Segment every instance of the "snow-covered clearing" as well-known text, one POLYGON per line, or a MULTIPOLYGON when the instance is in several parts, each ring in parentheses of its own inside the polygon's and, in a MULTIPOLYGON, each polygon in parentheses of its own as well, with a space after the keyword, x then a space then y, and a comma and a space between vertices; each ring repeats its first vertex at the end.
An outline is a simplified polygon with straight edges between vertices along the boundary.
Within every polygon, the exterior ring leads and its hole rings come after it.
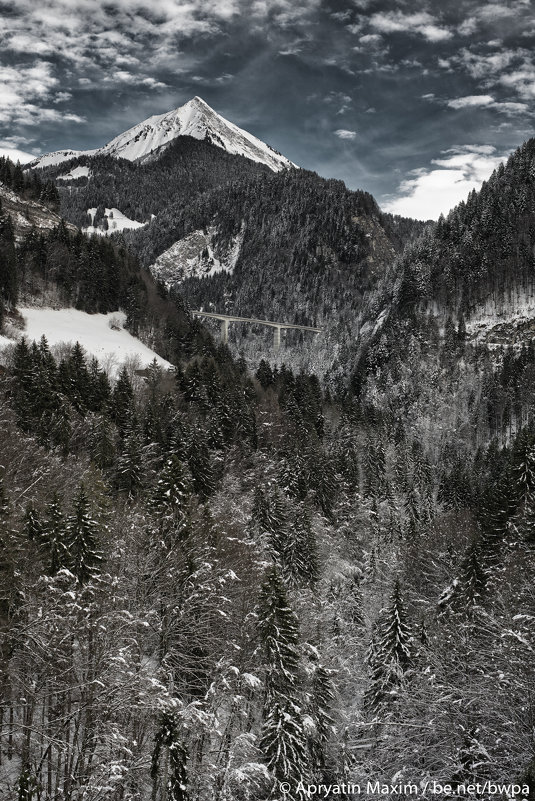
MULTIPOLYGON (((110 233, 136 229, 144 226, 148 224, 147 222, 143 223, 130 219, 117 208, 105 208, 105 215, 108 225, 107 231, 101 227, 95 227, 94 224, 82 229, 86 234, 93 234, 106 235, 110 233)), ((96 208, 91 208, 86 211, 90 216, 93 224, 97 210, 96 208)))
MULTIPOLYGON (((72 343, 79 342, 89 355, 96 357, 103 368, 115 374, 124 362, 137 359, 140 366, 147 366, 154 358, 162 368, 171 368, 171 364, 162 358, 123 328, 117 330, 109 326, 111 322, 123 327, 126 317, 125 313, 119 311, 106 314, 91 314, 71 308, 58 309, 25 307, 19 310, 25 321, 26 326, 23 335, 32 340, 39 340, 43 334, 51 347, 63 343, 72 343)), ((2 336, 0 347, 13 342, 2 336)))
POLYGON ((90 170, 88 166, 75 166, 70 172, 63 175, 57 176, 56 180, 63 180, 61 181, 73 180, 82 177, 90 177, 90 170))

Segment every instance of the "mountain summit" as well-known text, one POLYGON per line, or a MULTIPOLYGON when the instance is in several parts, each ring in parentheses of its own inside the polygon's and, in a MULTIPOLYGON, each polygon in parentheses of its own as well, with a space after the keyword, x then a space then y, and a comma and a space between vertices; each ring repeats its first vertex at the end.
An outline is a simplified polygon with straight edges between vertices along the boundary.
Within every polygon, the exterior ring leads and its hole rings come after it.
POLYGON ((195 97, 179 108, 160 115, 155 115, 127 130, 99 149, 88 151, 58 151, 41 157, 28 166, 35 167, 46 167, 81 155, 108 155, 132 161, 136 161, 156 151, 160 152, 179 136, 189 136, 199 140, 204 140, 234 155, 240 155, 252 160, 266 165, 275 172, 294 166, 289 160, 256 137, 235 125, 218 114, 200 97, 195 97))

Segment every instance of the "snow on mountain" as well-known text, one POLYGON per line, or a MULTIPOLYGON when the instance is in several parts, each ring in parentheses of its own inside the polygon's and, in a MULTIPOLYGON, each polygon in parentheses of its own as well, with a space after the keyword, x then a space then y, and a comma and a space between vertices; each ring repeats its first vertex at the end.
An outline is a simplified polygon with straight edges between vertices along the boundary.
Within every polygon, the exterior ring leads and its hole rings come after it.
POLYGON ((56 180, 67 181, 76 179, 82 177, 89 177, 91 173, 89 167, 85 166, 75 166, 70 172, 63 175, 57 176, 56 180))
POLYGON ((532 290, 527 290, 523 287, 519 286, 512 291, 502 296, 490 296, 484 304, 480 304, 472 310, 466 320, 466 331, 469 339, 474 342, 486 344, 490 346, 518 344, 532 341, 535 328, 535 296, 532 290))
POLYGON ((233 238, 228 246, 222 247, 216 243, 217 228, 212 226, 205 231, 201 230, 195 231, 175 243, 167 250, 159 256, 149 269, 155 277, 169 286, 176 285, 189 278, 195 277, 199 278, 211 276, 219 272, 232 273, 236 265, 242 245, 244 232, 243 227, 239 234, 233 238))
POLYGON ((104 217, 107 224, 107 229, 102 225, 94 226, 95 216, 98 208, 91 208, 86 211, 91 218, 92 225, 82 229, 86 234, 93 234, 106 235, 110 233, 119 232, 125 230, 131 230, 143 227, 148 224, 148 221, 143 223, 130 219, 117 208, 105 208, 105 212, 104 217))
POLYGON ((63 161, 83 155, 108 155, 133 161, 143 158, 164 148, 180 136, 188 136, 209 142, 233 155, 240 155, 252 160, 266 165, 276 172, 296 165, 256 137, 227 120, 217 113, 199 97, 195 97, 184 105, 176 109, 160 115, 155 115, 136 125, 97 150, 85 151, 64 150, 42 156, 27 166, 42 167, 57 165, 63 161))
POLYGON ((287 159, 254 136, 235 125, 218 114, 199 97, 195 97, 181 108, 159 115, 153 116, 120 135, 102 148, 100 152, 134 161, 170 143, 177 137, 186 135, 201 140, 205 140, 235 155, 241 155, 258 162, 265 164, 275 171, 294 165, 287 159))
MULTIPOLYGON (((72 343, 79 342, 88 354, 97 358, 103 368, 115 375, 126 360, 137 360, 140 366, 146 366, 156 359, 157 363, 164 368, 172 368, 171 364, 162 358, 123 328, 126 316, 123 312, 111 312, 107 314, 91 314, 71 308, 56 309, 25 307, 18 309, 25 320, 25 329, 23 333, 28 339, 38 341, 44 334, 51 347, 63 343, 72 343)), ((2 346, 12 342, 4 337, 0 344, 2 346)))
POLYGON ((79 150, 61 150, 46 154, 37 158, 33 161, 24 166, 30 168, 41 168, 55 166, 65 161, 76 158, 80 156, 88 156, 97 154, 97 150, 77 151, 79 150))

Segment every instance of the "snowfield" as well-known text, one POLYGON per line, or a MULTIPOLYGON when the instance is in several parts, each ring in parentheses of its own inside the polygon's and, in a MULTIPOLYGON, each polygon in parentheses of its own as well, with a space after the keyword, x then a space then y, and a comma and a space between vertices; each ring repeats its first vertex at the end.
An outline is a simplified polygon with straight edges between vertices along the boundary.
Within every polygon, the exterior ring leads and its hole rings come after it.
MULTIPOLYGON (((104 230, 103 228, 92 225, 82 229, 86 234, 93 234, 106 235, 110 233, 119 232, 125 230, 131 230, 143 227, 149 223, 147 222, 143 223, 130 219, 117 208, 105 208, 105 217, 108 222, 108 229, 104 230)), ((93 224, 97 209, 96 207, 86 210, 91 217, 93 224)))
MULTIPOLYGON (((89 355, 97 358, 104 369, 115 374, 125 361, 138 360, 140 367, 148 365, 155 359, 162 368, 172 368, 171 364, 162 358, 123 328, 116 330, 110 326, 110 321, 123 327, 126 317, 125 313, 117 311, 106 314, 91 314, 71 308, 58 309, 25 307, 19 310, 25 321, 26 326, 23 335, 29 339, 38 341, 43 334, 51 347, 58 344, 79 342, 89 355)), ((13 342, 3 336, 0 340, 0 347, 13 342)))
POLYGON ((59 180, 64 181, 73 180, 82 177, 90 177, 90 171, 89 167, 85 166, 75 166, 70 172, 63 175, 57 176, 56 180, 59 181, 59 180))
POLYGON ((97 150, 89 150, 85 151, 73 150, 62 150, 52 152, 36 158, 34 161, 30 162, 26 165, 26 168, 42 168, 52 166, 56 166, 61 163, 78 157, 82 155, 93 155, 97 153, 97 150))

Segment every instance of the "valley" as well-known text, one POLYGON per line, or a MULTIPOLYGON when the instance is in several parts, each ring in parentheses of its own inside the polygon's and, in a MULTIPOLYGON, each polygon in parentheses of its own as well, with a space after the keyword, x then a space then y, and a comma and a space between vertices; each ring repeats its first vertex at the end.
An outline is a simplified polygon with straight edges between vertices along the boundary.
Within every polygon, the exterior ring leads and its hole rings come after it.
POLYGON ((50 153, 22 170, 6 160, 0 166, 0 410, 3 435, 0 442, 0 687, 0 791, 21 801, 274 801, 309 798, 308 785, 366 788, 370 800, 422 783, 523 786, 530 800, 535 780, 533 666, 535 643, 535 349, 533 344, 535 221, 535 140, 530 139, 446 217, 427 223, 383 213, 372 196, 296 166, 195 98, 180 109, 150 118, 95 151, 50 153), (251 331, 240 317, 275 326, 251 331))

